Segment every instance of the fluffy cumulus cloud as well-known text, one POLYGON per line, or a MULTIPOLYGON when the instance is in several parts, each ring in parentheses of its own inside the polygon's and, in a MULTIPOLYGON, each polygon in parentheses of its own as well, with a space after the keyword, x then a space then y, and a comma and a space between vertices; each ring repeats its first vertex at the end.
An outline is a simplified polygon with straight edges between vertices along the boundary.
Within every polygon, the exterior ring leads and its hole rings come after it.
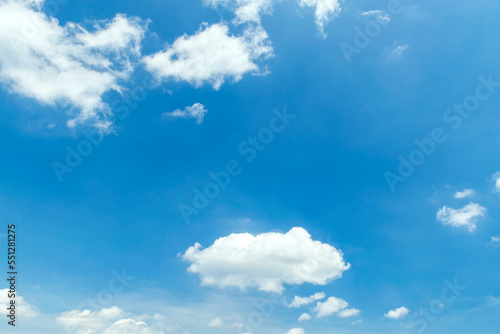
POLYGON ((407 315, 409 314, 409 309, 403 306, 392 310, 388 311, 384 316, 391 319, 399 319, 403 318, 407 315))
POLYGON ((161 322, 150 327, 146 322, 131 317, 119 308, 115 306, 110 308, 105 308, 98 311, 91 312, 90 310, 78 311, 77 310, 65 312, 57 318, 58 324, 63 327, 68 332, 76 334, 161 334, 164 332, 159 327, 163 326, 161 322))
POLYGON ((201 124, 203 121, 205 115, 208 111, 203 104, 199 103, 196 103, 191 106, 188 106, 183 109, 176 109, 176 110, 172 112, 168 112, 163 114, 164 117, 187 118, 193 118, 195 119, 197 124, 201 124))
POLYGON ((290 330, 285 334, 305 334, 305 330, 302 328, 294 328, 290 330))
POLYGON ((192 263, 188 270, 193 273, 199 274, 203 285, 226 287, 238 287, 242 289, 250 287, 257 287, 260 291, 275 292, 280 292, 284 290, 283 284, 299 284, 308 283, 320 285, 324 285, 335 279, 340 278, 343 272, 351 266, 344 261, 342 252, 328 244, 313 240, 308 232, 304 228, 296 227, 285 233, 265 233, 255 236, 247 233, 235 234, 217 239, 210 247, 203 249, 199 243, 191 247, 182 255, 183 259, 192 263))
POLYGON ((325 302, 318 302, 316 307, 312 310, 316 312, 316 316, 319 318, 330 316, 335 314, 339 317, 343 317, 344 318, 353 316, 358 315, 360 311, 354 308, 349 308, 349 304, 344 300, 340 298, 333 297, 329 297, 325 302))
POLYGON ((228 26, 222 23, 209 26, 203 25, 197 33, 191 36, 185 34, 177 39, 173 44, 162 51, 152 55, 144 57, 144 61, 148 70, 159 79, 166 80, 185 81, 196 86, 200 86, 206 83, 211 84, 215 89, 219 89, 226 80, 240 81, 245 73, 259 73, 259 67, 255 62, 260 59, 270 57, 272 53, 272 48, 266 32, 261 27, 250 27, 240 36, 230 35, 228 26))
MULTIPOLYGON (((16 311, 19 316, 27 318, 32 318, 38 315, 38 311, 28 302, 21 296, 16 295, 16 311)), ((8 297, 9 293, 8 294, 9 289, 0 289, 0 315, 6 316, 9 312, 6 308, 10 306, 11 299, 8 297)))
POLYGON ((109 91, 123 91, 122 83, 128 79, 135 65, 140 59, 140 45, 146 29, 145 24, 136 18, 131 18, 119 14, 112 20, 94 22, 90 30, 82 25, 70 22, 62 26, 58 20, 43 13, 40 9, 44 0, 2 0, 0 4, 0 81, 13 92, 51 106, 60 105, 70 107, 71 113, 70 126, 83 123, 89 123, 94 126, 108 128, 110 124, 110 107, 102 100, 102 96, 109 91))
POLYGON ((311 319, 311 316, 307 313, 303 313, 303 314, 299 316, 298 321, 298 322, 307 321, 311 319))
POLYGON ((301 6, 307 7, 311 7, 315 8, 315 21, 319 32, 323 37, 327 37, 324 31, 326 25, 335 17, 340 13, 341 9, 339 0, 299 0, 301 6))
POLYGON ((289 304, 286 306, 297 308, 306 305, 310 304, 318 300, 324 299, 327 295, 323 292, 319 292, 314 294, 309 297, 303 297, 295 296, 293 301, 289 304))
POLYGON ((474 203, 469 203, 469 204, 460 209, 455 209, 444 206, 438 211, 436 216, 437 220, 441 221, 445 225, 450 225, 456 227, 463 227, 467 228, 472 233, 476 228, 476 222, 478 217, 483 217, 487 210, 483 207, 478 204, 474 203))
POLYGON ((458 199, 461 199, 474 196, 475 194, 475 190, 473 189, 464 189, 463 191, 459 191, 454 194, 454 197, 458 199))

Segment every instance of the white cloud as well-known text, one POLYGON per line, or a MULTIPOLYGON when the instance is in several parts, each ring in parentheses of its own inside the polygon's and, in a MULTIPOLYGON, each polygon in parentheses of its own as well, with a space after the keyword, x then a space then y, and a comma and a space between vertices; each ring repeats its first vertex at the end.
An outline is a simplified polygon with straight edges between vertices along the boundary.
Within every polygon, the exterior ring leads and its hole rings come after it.
POLYGON ((384 10, 370 10, 372 11, 368 11, 362 12, 359 14, 362 16, 372 16, 376 18, 378 22, 382 24, 383 25, 387 25, 391 20, 389 12, 388 12, 384 10))
POLYGON ((474 203, 469 203, 468 205, 460 209, 449 208, 445 206, 438 211, 436 216, 437 220, 441 221, 445 225, 450 225, 456 227, 467 227, 470 232, 473 232, 476 228, 476 221, 478 217, 483 217, 487 210, 483 207, 478 204, 474 203))
POLYGON ((409 309, 403 306, 392 310, 388 311, 384 316, 388 318, 395 319, 399 319, 403 318, 407 315, 409 314, 409 309))
POLYGON ((195 119, 197 124, 201 124, 203 121, 205 115, 208 111, 203 104, 197 103, 196 103, 191 106, 188 106, 181 110, 182 109, 176 109, 175 111, 171 112, 164 113, 162 116, 167 116, 179 118, 193 118, 195 119))
POLYGON ((294 328, 290 330, 285 334, 305 334, 305 332, 303 328, 294 328))
POLYGON ((220 317, 219 317, 212 319, 207 325, 208 327, 213 328, 218 328, 223 326, 223 323, 220 317))
MULTIPOLYGON (((275 0, 204 0, 205 4, 211 6, 221 6, 229 9, 234 12, 235 16, 233 23, 235 24, 252 23, 260 26, 261 22, 261 16, 264 14, 271 14, 275 0)), ((341 9, 339 0, 298 0, 299 4, 303 7, 315 8, 315 21, 319 32, 323 37, 327 37, 324 31, 325 26, 335 17, 340 13, 341 9)))
POLYGON ((316 306, 313 310, 318 318, 326 317, 335 314, 340 317, 350 317, 359 314, 359 310, 352 308, 348 308, 349 304, 344 300, 339 298, 334 297, 330 297, 324 302, 318 302, 316 306))
POLYGON ((259 68, 255 61, 272 55, 272 49, 266 32, 261 27, 249 27, 242 35, 237 37, 229 34, 229 28, 221 23, 208 26, 204 25, 196 34, 189 36, 185 34, 177 39, 173 44, 162 51, 144 58, 147 70, 160 79, 167 80, 186 81, 196 86, 200 86, 206 83, 211 84, 216 90, 229 78, 237 82, 247 73, 259 73, 259 68))
POLYGON ((498 237, 492 236, 491 238, 490 245, 494 247, 500 247, 500 237, 498 237))
POLYGON ((461 199, 474 196, 475 194, 475 190, 473 189, 464 189, 463 191, 459 191, 454 194, 454 197, 458 199, 461 199))
POLYGON ((260 24, 262 14, 270 14, 272 11, 273 0, 204 0, 204 4, 211 6, 222 6, 230 9, 235 12, 236 18, 232 21, 236 24, 240 24, 250 22, 260 24))
POLYGON ((238 322, 235 322, 228 327, 232 328, 243 328, 243 324, 238 322))
POLYGON ((60 105, 74 108, 68 125, 73 126, 84 123, 106 129, 110 126, 110 110, 108 104, 102 101, 102 96, 109 91, 122 91, 121 83, 127 80, 140 56, 141 41, 146 30, 145 25, 138 19, 119 14, 113 20, 93 22, 93 29, 88 30, 82 25, 71 22, 61 25, 58 20, 39 11, 44 1, 16 0, 0 1, 0 81, 13 92, 36 100, 47 105, 60 105))
POLYGON ((409 45, 407 44, 405 45, 398 45, 393 49, 392 50, 389 55, 389 59, 398 57, 400 56, 408 49, 409 45))
MULTIPOLYGON (((28 302, 20 295, 16 295, 16 311, 20 317, 32 318, 38 315, 38 311, 28 302)), ((9 293, 8 294, 9 289, 2 289, 0 292, 0 315, 6 316, 8 313, 7 307, 9 307, 11 299, 8 297, 9 293)))
POLYGON ((307 313, 303 313, 303 314, 299 316, 298 321, 298 322, 307 321, 311 319, 311 316, 307 313))
MULTIPOLYGON (((65 328, 69 332, 76 334, 163 334, 162 330, 149 325, 144 322, 129 316, 123 311, 114 305, 112 308, 106 308, 92 312, 88 310, 81 311, 75 310, 62 313, 57 319, 57 322, 65 328)), ((159 324, 162 325, 161 321, 159 324)))
POLYGON ((324 292, 319 292, 309 297, 303 297, 295 296, 293 301, 288 305, 286 306, 296 308, 313 303, 315 301, 320 300, 325 298, 326 296, 324 292))
POLYGON ((490 296, 488 296, 487 299, 487 306, 492 307, 494 307, 500 305, 500 297, 490 296))
POLYGON ((351 308, 350 309, 346 309, 339 312, 338 315, 340 317, 345 318, 354 316, 360 313, 359 309, 351 308))
POLYGON ((494 192, 499 193, 500 193, 500 172, 498 172, 493 175, 493 180, 495 184, 494 185, 494 192))
POLYGON ((341 9, 339 0, 299 0, 301 6, 310 7, 315 7, 315 20, 319 34, 326 38, 324 31, 325 26, 335 17, 340 13, 341 9))
POLYGON ((233 234, 218 239, 209 247, 202 250, 199 242, 191 247, 182 255, 185 260, 192 263, 188 271, 199 274, 203 285, 224 287, 238 287, 242 289, 249 287, 257 287, 260 291, 275 292, 280 292, 284 290, 283 284, 299 284, 308 283, 320 285, 324 285, 335 279, 340 278, 345 270, 349 269, 350 265, 345 263, 342 252, 330 245, 313 240, 306 230, 296 226, 287 233, 265 233, 255 236, 247 233, 233 234))

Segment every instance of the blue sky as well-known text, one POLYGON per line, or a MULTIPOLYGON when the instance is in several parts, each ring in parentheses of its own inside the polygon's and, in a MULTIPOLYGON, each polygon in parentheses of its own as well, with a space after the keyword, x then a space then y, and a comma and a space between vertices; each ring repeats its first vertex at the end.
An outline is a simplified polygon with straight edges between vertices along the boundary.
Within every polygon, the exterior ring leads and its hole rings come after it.
MULTIPOLYGON (((152 333, 253 333, 257 334, 364 333, 498 333, 500 300, 500 228, 499 224, 500 168, 498 132, 500 93, 500 63, 498 59, 500 3, 496 0, 456 1, 217 0, 151 1, 71 1, 0 0, 0 198, 0 212, 5 230, 12 221, 18 226, 19 310, 16 329, 0 321, 0 333, 152 333), (216 173, 223 187, 212 181, 216 173)), ((0 299, 2 313, 8 301, 4 290, 0 299)), ((4 247, 7 234, 0 234, 4 247)))

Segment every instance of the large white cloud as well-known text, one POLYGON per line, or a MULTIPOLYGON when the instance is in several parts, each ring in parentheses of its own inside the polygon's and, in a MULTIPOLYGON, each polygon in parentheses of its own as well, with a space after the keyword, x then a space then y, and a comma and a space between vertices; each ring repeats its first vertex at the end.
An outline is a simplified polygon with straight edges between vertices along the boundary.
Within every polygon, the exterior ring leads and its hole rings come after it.
POLYGON ((2 0, 0 4, 0 79, 12 92, 35 99, 42 103, 50 105, 64 105, 75 109, 68 124, 72 126, 81 123, 88 123, 103 128, 109 127, 109 106, 102 100, 102 96, 109 91, 122 91, 121 83, 128 79, 136 63, 140 58, 140 45, 145 32, 145 25, 138 18, 130 18, 119 14, 113 20, 94 22, 92 29, 88 30, 82 25, 70 22, 62 26, 54 17, 48 16, 39 10, 44 0, 2 0))
POLYGON ((403 318, 407 315, 409 314, 409 309, 403 306, 392 310, 388 311, 384 316, 388 318, 395 319, 399 319, 403 318))
POLYGON ((272 48, 266 32, 260 27, 249 27, 240 37, 229 34, 229 27, 222 23, 209 26, 205 25, 195 34, 191 36, 185 35, 181 36, 170 46, 164 50, 153 55, 144 57, 145 66, 152 74, 161 79, 167 80, 186 81, 196 86, 200 86, 207 82, 217 89, 227 80, 239 81, 247 73, 259 73, 259 66, 254 62, 272 55, 272 48))
POLYGON ((469 203, 469 204, 460 209, 455 209, 444 206, 437 213, 435 217, 445 225, 450 225, 456 227, 466 227, 472 233, 476 228, 476 222, 478 217, 484 216, 487 210, 479 204, 473 203, 469 203))
POLYGON ((247 233, 235 234, 217 239, 210 247, 203 249, 199 243, 191 247, 182 255, 185 260, 192 263, 188 270, 193 273, 199 274, 203 285, 226 287, 238 287, 242 289, 249 287, 256 287, 260 290, 271 292, 280 292, 284 290, 283 284, 299 284, 308 283, 320 285, 324 285, 342 276, 343 272, 351 266, 344 261, 342 252, 330 245, 318 241, 314 241, 306 230, 296 226, 287 233, 265 233, 255 236, 247 233))
POLYGON ((341 9, 339 0, 299 0, 301 5, 302 6, 311 7, 315 7, 315 21, 319 32, 323 37, 327 37, 324 31, 326 25, 335 17, 340 13, 341 9))
POLYGON ((329 297, 325 302, 318 302, 316 306, 313 310, 316 312, 316 316, 319 318, 330 316, 336 314, 337 316, 345 318, 357 315, 360 311, 354 308, 348 308, 349 304, 344 300, 340 298, 333 297, 329 297))

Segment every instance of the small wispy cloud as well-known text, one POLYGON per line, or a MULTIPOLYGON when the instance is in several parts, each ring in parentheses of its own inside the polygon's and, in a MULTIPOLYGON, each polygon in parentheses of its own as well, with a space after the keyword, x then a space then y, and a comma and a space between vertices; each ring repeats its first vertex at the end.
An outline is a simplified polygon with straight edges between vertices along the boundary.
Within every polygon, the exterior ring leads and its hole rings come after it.
POLYGON ((444 206, 437 212, 436 216, 437 220, 441 221, 445 225, 450 225, 456 227, 467 227, 470 232, 473 232, 476 228, 476 222, 478 217, 483 217, 487 211, 487 209, 476 203, 469 203, 469 204, 460 209, 455 209, 444 206))
POLYGON ((360 13, 361 16, 364 16, 375 17, 379 23, 383 25, 387 25, 391 20, 390 16, 388 12, 384 10, 372 10, 370 11, 365 11, 360 13))
POLYGON ((396 45, 389 54, 388 59, 393 59, 401 56, 409 47, 408 43, 404 45, 396 45))
POLYGON ((339 317, 344 318, 354 316, 360 313, 359 309, 352 308, 348 308, 349 304, 344 300, 340 298, 333 297, 329 297, 325 302, 318 302, 316 307, 312 310, 317 313, 316 316, 317 318, 321 318, 329 316, 335 314, 339 317))
POLYGON ((409 309, 403 306, 392 310, 388 311, 384 316, 391 319, 399 319, 403 318, 407 315, 409 314, 409 309))
POLYGON ((500 172, 498 172, 493 175, 494 187, 494 192, 496 193, 500 193, 500 172))
POLYGON ((488 296, 487 299, 487 306, 492 307, 494 307, 500 305, 500 297, 490 296, 488 296))
POLYGON ((207 325, 208 327, 213 328, 218 328, 223 326, 223 323, 220 317, 219 317, 212 319, 207 325))
POLYGON ((464 189, 463 191, 459 191, 454 194, 454 197, 458 199, 461 199, 474 196, 475 194, 475 190, 473 189, 464 189))
POLYGON ((315 301, 323 299, 327 296, 324 292, 319 292, 312 295, 309 297, 303 297, 295 296, 293 301, 289 304, 285 306, 289 307, 296 308, 313 303, 315 301))
POLYGON ((176 111, 163 113, 162 116, 166 117, 185 118, 193 118, 197 121, 196 122, 198 125, 202 123, 205 116, 205 115, 208 111, 204 105, 200 103, 196 103, 191 106, 188 106, 181 110, 182 109, 178 109, 174 110, 176 111))
POLYGON ((495 247, 500 247, 500 237, 492 236, 489 245, 495 247))

